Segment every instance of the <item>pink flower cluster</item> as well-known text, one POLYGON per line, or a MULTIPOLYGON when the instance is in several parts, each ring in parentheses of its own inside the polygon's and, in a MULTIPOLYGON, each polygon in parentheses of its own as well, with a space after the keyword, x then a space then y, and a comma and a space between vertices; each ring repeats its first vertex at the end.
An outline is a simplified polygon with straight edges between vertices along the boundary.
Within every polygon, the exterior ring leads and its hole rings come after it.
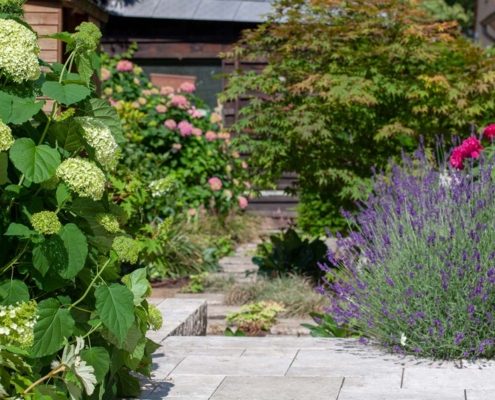
POLYGON ((472 136, 462 142, 462 144, 454 148, 451 155, 450 160, 450 165, 455 168, 460 170, 464 168, 464 159, 469 158, 477 159, 480 155, 483 147, 478 139, 472 136))
POLYGON ((188 122, 184 120, 185 121, 181 121, 177 126, 179 130, 179 132, 182 137, 186 137, 191 135, 192 134, 194 129, 193 125, 188 122))
POLYGON ((129 72, 133 70, 133 64, 131 61, 127 60, 121 60, 117 63, 116 70, 120 72, 129 72))
POLYGON ((209 179, 208 182, 212 191, 217 191, 221 190, 223 185, 221 180, 217 177, 213 177, 209 179))
POLYGON ((248 202, 247 198, 243 196, 239 196, 238 199, 238 203, 240 208, 242 209, 246 209, 248 205, 248 202))
POLYGON ((170 104, 175 107, 182 109, 187 109, 189 106, 189 102, 185 96, 179 95, 172 95, 170 99, 170 104))
POLYGON ((183 82, 180 86, 180 91, 187 93, 193 93, 196 89, 194 83, 190 82, 183 82))

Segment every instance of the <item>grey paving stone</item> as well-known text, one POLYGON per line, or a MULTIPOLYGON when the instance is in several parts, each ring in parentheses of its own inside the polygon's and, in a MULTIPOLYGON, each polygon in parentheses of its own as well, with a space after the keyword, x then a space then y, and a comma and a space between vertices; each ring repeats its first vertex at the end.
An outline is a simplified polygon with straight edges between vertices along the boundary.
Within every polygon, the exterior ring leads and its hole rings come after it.
POLYGON ((257 355, 252 357, 202 356, 186 356, 184 360, 175 368, 171 376, 184 375, 218 375, 241 376, 283 376, 288 369, 293 360, 293 356, 275 356, 257 355))
POLYGON ((169 348, 173 349, 186 348, 203 348, 208 347, 212 348, 216 347, 223 348, 240 348, 244 349, 253 348, 284 348, 288 347, 302 349, 323 349, 340 351, 348 346, 350 348, 356 344, 356 339, 350 339, 317 338, 309 337, 289 337, 285 336, 269 337, 236 337, 214 336, 199 337, 187 336, 176 337, 170 336, 162 343, 165 349, 169 348))
POLYGON ((211 376, 177 376, 158 383, 155 385, 155 389, 148 395, 150 400, 160 399, 195 400, 209 400, 214 392, 219 386, 223 380, 224 376, 209 375, 211 376))
POLYGON ((156 352, 152 357, 152 373, 151 373, 153 380, 162 380, 166 379, 169 374, 184 360, 184 356, 166 356, 162 353, 156 352))
POLYGON ((221 385, 210 400, 301 400, 305 399, 318 400, 328 400, 337 398, 342 381, 342 379, 287 377, 229 377, 225 378, 221 385))
POLYGON ((390 376, 400 376, 402 373, 402 367, 396 358, 389 360, 378 357, 374 354, 365 352, 361 355, 322 349, 322 350, 301 349, 298 353, 287 374, 290 376, 361 376, 374 373, 378 371, 382 374, 390 374, 390 376))
POLYGON ((466 400, 493 400, 495 397, 495 391, 493 390, 473 390, 470 389, 466 390, 466 400))
POLYGON ((291 348, 249 348, 245 350, 242 354, 243 357, 252 356, 264 355, 277 356, 288 356, 295 357, 300 349, 296 348, 291 348))
POLYGON ((411 390, 405 389, 369 388, 365 389, 355 388, 345 388, 345 383, 339 395, 338 400, 465 400, 464 391, 459 390, 455 391, 453 390, 438 392, 440 391, 411 390))
POLYGON ((167 347, 166 349, 162 347, 156 351, 164 354, 168 357, 184 357, 190 355, 198 355, 221 356, 225 356, 240 357, 246 350, 243 348, 225 348, 215 347, 193 348, 179 348, 175 349, 171 347, 167 347))
POLYGON ((230 313, 239 311, 241 307, 239 306, 216 305, 215 305, 210 305, 212 306, 208 306, 208 319, 225 319, 226 315, 230 313))
POLYGON ((478 369, 470 368, 459 369, 447 368, 440 369, 434 368, 406 368, 404 375, 403 388, 412 389, 437 390, 442 390, 457 389, 462 390, 466 389, 485 390, 495 390, 495 368, 478 369))
POLYGON ((225 294, 221 293, 177 293, 174 298, 189 299, 201 299, 207 302, 209 308, 214 305, 220 305, 224 304, 225 294))

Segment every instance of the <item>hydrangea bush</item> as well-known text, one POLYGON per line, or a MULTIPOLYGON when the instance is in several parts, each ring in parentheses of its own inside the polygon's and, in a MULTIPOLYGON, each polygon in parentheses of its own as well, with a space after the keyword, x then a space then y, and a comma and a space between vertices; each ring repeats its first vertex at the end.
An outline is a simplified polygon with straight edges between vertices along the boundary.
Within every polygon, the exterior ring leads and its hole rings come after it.
POLYGON ((221 214, 227 214, 230 210, 247 208, 251 188, 247 173, 248 165, 232 146, 230 134, 224 130, 220 108, 212 112, 203 101, 194 95, 195 85, 189 82, 184 82, 177 91, 170 87, 157 88, 152 85, 143 70, 125 57, 132 57, 134 47, 128 52, 113 58, 105 57, 101 74, 103 82, 103 93, 115 107, 124 122, 125 134, 130 142, 124 149, 124 161, 131 171, 135 171, 154 189, 167 179, 180 193, 174 200, 172 208, 177 211, 203 207, 221 214))
POLYGON ((53 35, 51 39, 64 41, 67 49, 66 62, 49 64, 38 62, 39 49, 36 35, 21 18, 23 1, 4 1, 0 3, 0 227, 2 237, 0 244, 0 398, 48 398, 109 398, 138 396, 139 383, 134 373, 149 374, 154 344, 144 337, 148 329, 160 325, 155 311, 145 300, 150 290, 144 268, 123 276, 120 263, 136 263, 140 249, 138 243, 120 228, 123 212, 111 202, 108 194, 109 180, 119 157, 119 146, 124 140, 117 114, 107 102, 96 97, 92 77, 98 64, 96 52, 101 35, 95 24, 82 23, 74 34, 64 33, 53 35), (50 108, 49 114, 41 109, 50 108))
POLYGON ((495 210, 494 160, 492 143, 495 126, 488 126, 481 139, 472 135, 452 151, 446 166, 438 168, 419 151, 413 159, 405 159, 402 166, 394 166, 390 175, 376 176, 373 194, 361 207, 361 211, 356 217, 346 216, 353 231, 348 237, 340 239, 339 255, 330 254, 330 262, 339 268, 337 273, 332 268, 327 289, 331 304, 328 312, 340 324, 352 327, 366 336, 396 351, 446 359, 458 358, 491 357, 495 356, 495 322, 493 305, 495 301, 495 227, 492 221, 495 210))

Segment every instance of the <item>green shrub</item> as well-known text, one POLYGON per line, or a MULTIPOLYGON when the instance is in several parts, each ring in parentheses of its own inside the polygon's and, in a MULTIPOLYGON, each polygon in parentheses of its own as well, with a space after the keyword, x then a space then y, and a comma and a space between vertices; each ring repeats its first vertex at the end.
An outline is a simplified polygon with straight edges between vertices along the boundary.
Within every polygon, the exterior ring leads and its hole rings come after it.
POLYGON ((229 84, 221 100, 252 99, 242 111, 234 129, 245 133, 239 137, 251 154, 250 167, 258 185, 273 184, 284 171, 298 172, 298 188, 302 196, 316 196, 326 201, 331 193, 329 218, 337 218, 340 207, 349 209, 354 199, 365 199, 372 167, 383 168, 391 157, 400 156, 401 150, 411 151, 416 148, 420 135, 424 137, 426 146, 432 146, 438 134, 453 135, 470 129, 472 124, 484 124, 494 115, 495 107, 492 96, 495 85, 494 57, 461 35, 455 23, 436 22, 419 8, 418 2, 398 0, 361 0, 344 2, 336 0, 279 0, 274 3, 274 12, 265 23, 247 33, 227 58, 250 61, 263 59, 269 63, 260 72, 236 70, 229 76, 229 84))
MULTIPOLYGON (((153 191, 154 202, 162 208, 161 217, 166 217, 171 210, 177 212, 205 208, 219 214, 226 215, 232 210, 244 209, 247 205, 247 198, 251 191, 247 171, 248 166, 231 143, 230 134, 224 130, 220 110, 211 111, 205 103, 194 94, 194 84, 183 83, 180 89, 175 90, 169 87, 159 88, 153 86, 142 69, 127 59, 133 56, 133 48, 128 53, 114 57, 104 56, 102 75, 104 94, 116 108, 124 123, 124 134, 130 140, 124 151, 123 161, 129 170, 150 185, 153 191), (166 187, 171 184, 175 185, 176 195, 173 202, 161 198, 166 195, 166 187)), ((128 171, 121 169, 123 176, 128 175, 128 171)))
POLYGON ((124 143, 117 113, 104 101, 96 97, 91 79, 98 60, 96 53, 101 35, 97 27, 89 23, 82 23, 73 34, 63 33, 50 36, 64 41, 68 52, 66 64, 38 64, 39 49, 36 36, 24 22, 19 23, 17 17, 23 12, 17 8, 14 19, 7 14, 0 15, 0 229, 2 236, 0 243, 0 368, 0 398, 107 398, 138 396, 140 385, 135 373, 150 375, 151 353, 157 346, 144 337, 149 328, 159 326, 155 310, 145 301, 151 290, 143 268, 123 276, 120 263, 136 263, 140 249, 138 243, 120 228, 122 212, 111 202, 107 191, 109 178, 118 159, 118 143, 124 143), (42 95, 52 102, 49 115, 41 111, 46 101, 36 99, 42 95))
POLYGON ((252 260, 259 268, 258 274, 273 278, 295 274, 311 277, 317 282, 323 273, 317 264, 325 261, 325 256, 328 250, 326 245, 321 239, 315 239, 311 240, 301 238, 294 229, 290 228, 283 232, 276 234, 270 236, 270 242, 264 242, 257 246, 257 254, 252 260))

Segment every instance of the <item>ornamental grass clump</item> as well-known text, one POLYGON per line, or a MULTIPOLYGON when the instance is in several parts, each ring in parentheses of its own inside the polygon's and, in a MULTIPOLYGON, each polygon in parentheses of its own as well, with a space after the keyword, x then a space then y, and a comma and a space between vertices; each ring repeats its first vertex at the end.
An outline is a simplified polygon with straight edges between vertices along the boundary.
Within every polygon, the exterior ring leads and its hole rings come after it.
POLYGON ((492 177, 494 166, 487 153, 464 158, 464 168, 437 169, 419 152, 414 159, 405 159, 402 166, 394 166, 390 175, 375 177, 373 193, 363 205, 357 217, 346 216, 353 231, 348 237, 340 239, 339 257, 331 254, 328 259, 339 269, 326 287, 331 303, 328 311, 338 324, 351 326, 365 336, 395 351, 443 359, 476 358, 492 358, 495 354, 495 226, 493 218, 495 211, 495 187, 492 177))

